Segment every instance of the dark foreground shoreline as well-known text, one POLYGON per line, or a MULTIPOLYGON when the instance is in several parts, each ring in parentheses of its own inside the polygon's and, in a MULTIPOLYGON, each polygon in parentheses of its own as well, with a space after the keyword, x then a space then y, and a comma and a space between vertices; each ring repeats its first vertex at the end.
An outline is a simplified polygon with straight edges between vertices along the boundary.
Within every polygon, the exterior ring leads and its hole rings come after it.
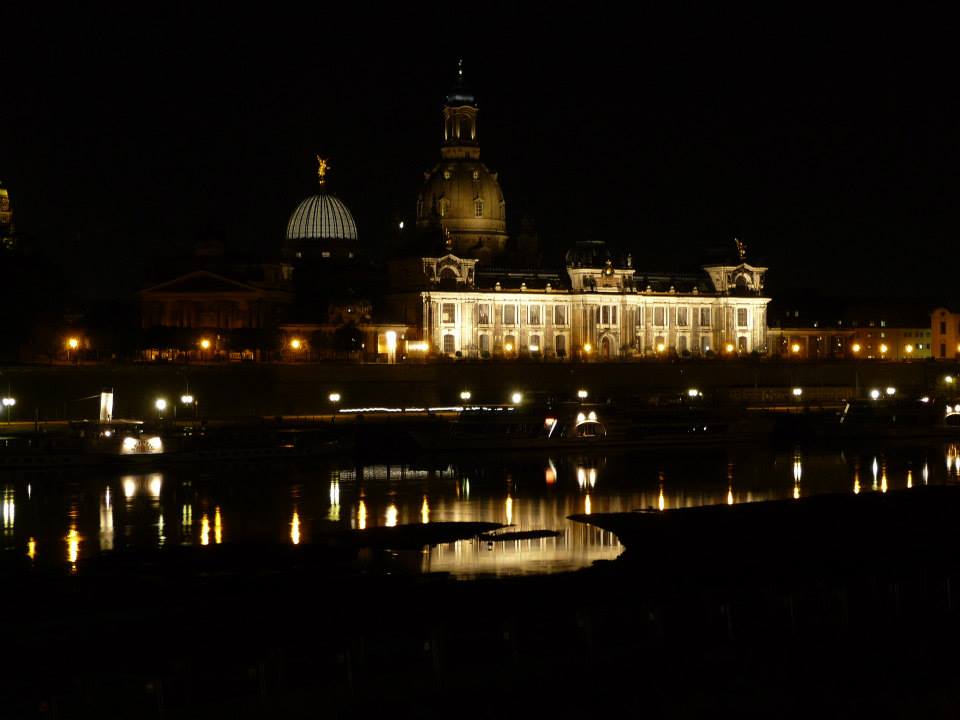
POLYGON ((852 545, 804 552, 800 544, 758 536, 751 555, 725 554, 717 537, 690 538, 685 550, 711 546, 710 553, 676 553, 663 543, 631 548, 622 558, 581 571, 548 576, 465 580, 406 572, 418 553, 323 547, 229 546, 206 548, 202 557, 179 548, 140 554, 121 553, 80 565, 75 576, 18 562, 5 563, 2 632, 7 667, 0 695, 5 717, 226 717, 509 717, 580 713, 593 717, 626 712, 647 717, 692 717, 734 713, 763 717, 955 717, 960 704, 955 646, 960 634, 960 555, 950 542, 934 547, 902 542, 895 532, 860 537, 852 545))

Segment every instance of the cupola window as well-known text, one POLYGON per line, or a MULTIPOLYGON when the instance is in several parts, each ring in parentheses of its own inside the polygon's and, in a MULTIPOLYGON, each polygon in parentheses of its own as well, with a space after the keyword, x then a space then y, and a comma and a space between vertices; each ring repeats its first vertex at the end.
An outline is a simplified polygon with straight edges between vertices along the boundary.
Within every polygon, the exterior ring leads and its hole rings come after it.
POLYGON ((475 217, 483 217, 483 202, 480 198, 475 201, 475 217))

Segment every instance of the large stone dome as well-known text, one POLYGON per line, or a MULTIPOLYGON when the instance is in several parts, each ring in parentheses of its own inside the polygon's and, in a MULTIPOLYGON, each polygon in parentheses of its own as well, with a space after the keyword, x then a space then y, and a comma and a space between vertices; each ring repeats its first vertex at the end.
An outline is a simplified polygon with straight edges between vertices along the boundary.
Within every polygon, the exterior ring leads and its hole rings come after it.
POLYGON ((417 212, 418 228, 425 229, 440 225, 448 232, 457 251, 469 255, 475 255, 477 249, 486 248, 495 254, 501 251, 506 238, 506 212, 503 194, 496 175, 478 160, 442 160, 427 174, 418 199, 417 212))
POLYGON ((417 227, 420 232, 442 230, 450 248, 458 255, 488 261, 503 253, 507 239, 505 201, 497 176, 481 162, 478 135, 478 109, 474 95, 467 89, 461 65, 454 89, 448 94, 443 109, 443 139, 441 147, 441 161, 427 174, 417 202, 417 227))
POLYGON ((286 237, 287 241, 312 240, 357 240, 357 231, 354 219, 348 208, 336 197, 325 193, 321 193, 309 197, 302 201, 291 215, 288 223, 286 237))

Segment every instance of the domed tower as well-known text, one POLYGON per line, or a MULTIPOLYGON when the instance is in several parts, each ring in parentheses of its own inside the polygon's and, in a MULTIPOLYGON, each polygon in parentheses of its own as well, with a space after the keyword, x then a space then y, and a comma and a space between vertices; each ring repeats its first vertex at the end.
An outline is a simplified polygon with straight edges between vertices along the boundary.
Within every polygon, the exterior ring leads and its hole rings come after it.
POLYGON ((441 148, 441 161, 427 174, 417 203, 417 228, 420 233, 429 233, 441 230, 452 252, 460 256, 474 258, 487 262, 503 253, 507 240, 505 203, 496 173, 492 173, 480 160, 477 120, 478 108, 474 96, 465 83, 461 62, 456 83, 447 97, 443 110, 443 142, 441 148))
POLYGON ((284 257, 288 260, 345 260, 354 258, 356 253, 357 231, 354 219, 348 208, 337 197, 328 193, 326 175, 329 170, 328 161, 318 156, 319 192, 303 200, 289 217, 284 248, 284 257))

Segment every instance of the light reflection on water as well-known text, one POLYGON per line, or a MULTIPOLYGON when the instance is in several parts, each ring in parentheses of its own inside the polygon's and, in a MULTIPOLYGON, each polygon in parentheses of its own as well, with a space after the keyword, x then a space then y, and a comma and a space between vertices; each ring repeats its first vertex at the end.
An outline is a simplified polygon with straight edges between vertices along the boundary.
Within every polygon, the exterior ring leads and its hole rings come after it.
POLYGON ((510 531, 558 530, 556 537, 487 542, 467 540, 425 549, 416 564, 423 570, 457 575, 537 573, 573 569, 618 556, 623 549, 612 534, 566 519, 570 515, 650 509, 666 510, 712 504, 726 504, 806 497, 826 492, 885 492, 960 480, 960 444, 921 451, 817 454, 807 450, 712 459, 649 459, 629 457, 543 458, 473 462, 439 467, 318 465, 312 468, 271 468, 269 473, 252 468, 210 469, 206 475, 182 471, 28 483, 21 478, 3 479, 3 545, 32 561, 64 563, 65 570, 82 572, 82 559, 137 548, 198 545, 197 552, 222 543, 284 543, 297 546, 325 540, 324 535, 337 530, 436 522, 483 521, 507 524, 510 531), (868 490, 861 482, 861 468, 869 468, 872 479, 868 490))

